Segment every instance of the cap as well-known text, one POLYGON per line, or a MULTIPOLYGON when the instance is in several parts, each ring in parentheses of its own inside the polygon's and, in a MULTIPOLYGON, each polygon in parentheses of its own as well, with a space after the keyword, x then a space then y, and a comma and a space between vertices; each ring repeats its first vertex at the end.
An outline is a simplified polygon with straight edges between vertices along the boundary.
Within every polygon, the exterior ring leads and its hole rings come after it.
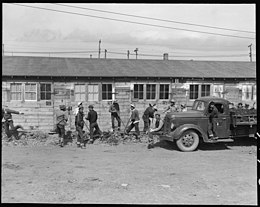
POLYGON ((66 109, 66 107, 67 106, 63 105, 58 106, 61 108, 59 109, 66 109))
POLYGON ((214 105, 215 104, 212 100, 209 104, 210 105, 214 105))
POLYGON ((135 105, 134 104, 130 104, 130 106, 135 108, 135 105))
POLYGON ((88 108, 94 108, 94 106, 93 105, 89 105, 88 108))
POLYGON ((82 102, 78 102, 78 108, 81 104, 82 106, 82 102))

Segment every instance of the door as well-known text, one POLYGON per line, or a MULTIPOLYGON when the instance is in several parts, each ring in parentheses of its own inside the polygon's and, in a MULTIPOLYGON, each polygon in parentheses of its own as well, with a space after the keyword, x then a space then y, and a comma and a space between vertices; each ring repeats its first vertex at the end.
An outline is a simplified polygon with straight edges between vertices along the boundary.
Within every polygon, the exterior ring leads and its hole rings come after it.
POLYGON ((229 130, 230 120, 230 116, 229 116, 227 107, 222 103, 215 103, 215 105, 219 112, 218 117, 219 118, 215 118, 216 120, 216 135, 220 138, 225 138, 229 137, 230 129, 229 130))

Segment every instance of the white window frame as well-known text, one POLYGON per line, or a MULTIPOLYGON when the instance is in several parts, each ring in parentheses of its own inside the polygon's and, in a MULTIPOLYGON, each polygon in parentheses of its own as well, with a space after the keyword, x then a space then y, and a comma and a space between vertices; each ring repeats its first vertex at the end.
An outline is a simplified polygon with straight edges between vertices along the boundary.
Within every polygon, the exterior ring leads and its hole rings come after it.
POLYGON ((94 101, 92 102, 96 101, 99 101, 99 84, 90 83, 92 84, 88 84, 87 87, 87 100, 90 101, 94 101), (95 85, 97 88, 97 92, 95 92, 92 90, 91 92, 90 87, 91 86, 93 86, 93 90, 95 85), (94 100, 90 99, 90 94, 93 98, 95 93, 97 96, 97 100, 94 100))
MULTIPOLYGON (((86 101, 86 85, 85 83, 75 83, 74 86, 74 93, 75 101, 86 101), (81 86, 83 86, 84 90, 82 93, 81 89, 79 93, 79 91, 76 91, 76 87, 80 85, 81 86), (76 99, 77 95, 76 97, 76 94, 80 94, 80 100, 76 99), (84 98, 81 98, 84 93, 85 98, 84 96, 84 98), (82 100, 83 99, 85 100, 82 100)), ((81 88, 83 87, 79 87, 81 88)))
POLYGON ((157 89, 156 85, 158 84, 152 83, 147 83, 146 86, 145 92, 145 96, 146 100, 156 100, 157 95, 157 91, 156 87, 157 89), (155 95, 154 99, 148 99, 147 96, 147 91, 148 93, 147 88, 148 85, 154 85, 155 87, 155 95))
POLYGON ((37 101, 37 97, 38 93, 36 92, 38 92, 37 87, 37 83, 35 82, 27 82, 25 83, 24 84, 24 101, 37 101), (28 84, 32 85, 33 83, 36 87, 35 88, 35 99, 31 100, 32 99, 26 99, 26 93, 34 93, 34 91, 26 91, 26 85, 28 84))
MULTIPOLYGON (((52 83, 46 82, 47 83, 43 82, 40 82, 39 85, 39 100, 42 101, 48 101, 52 100, 52 83), (46 84, 44 85, 49 84, 51 88, 50 89, 51 96, 50 99, 43 99, 41 98, 41 94, 42 90, 41 92, 41 86, 42 84, 46 84)), ((46 90, 45 93, 46 95, 46 90)))
POLYGON ((134 83, 133 86, 133 99, 138 100, 144 100, 145 96, 145 84, 141 83, 134 83), (139 94, 140 90, 139 92, 139 86, 138 87, 138 92, 137 90, 138 94, 138 98, 135 98, 134 95, 134 91, 135 93, 134 87, 135 85, 142 85, 143 87, 143 98, 139 98, 139 94))
POLYGON ((17 82, 13 82, 11 83, 10 84, 10 101, 22 101, 23 99, 23 83, 17 82), (20 89, 21 87, 21 91, 17 92, 18 91, 12 91, 12 84, 18 85, 17 84, 21 85, 20 89), (12 93, 20 93, 21 95, 21 99, 14 99, 16 100, 12 99, 12 93))
MULTIPOLYGON (((158 99, 161 100, 169 100, 170 96, 170 84, 165 83, 165 85, 164 83, 160 83, 159 85, 158 94, 158 99), (161 93, 160 88, 161 85, 164 85, 164 86, 168 85, 168 98, 162 99, 160 97, 160 91, 161 93)), ((163 93, 165 96, 166 92, 165 89, 163 92, 165 93, 163 93)))
MULTIPOLYGON (((115 87, 114 89, 114 84, 112 83, 101 83, 101 100, 104 101, 112 101, 114 97, 115 87), (112 89, 111 87, 111 99, 103 99, 103 85, 111 85, 112 89)), ((108 93, 107 94, 108 96, 108 93)))
POLYGON ((222 84, 214 84, 213 87, 213 96, 218 97, 224 98, 222 97, 224 97, 223 90, 224 92, 224 85, 222 84))
POLYGON ((253 84, 243 84, 242 87, 242 101, 252 101, 253 99, 253 86, 254 88, 253 84), (249 97, 247 99, 247 93, 249 97))

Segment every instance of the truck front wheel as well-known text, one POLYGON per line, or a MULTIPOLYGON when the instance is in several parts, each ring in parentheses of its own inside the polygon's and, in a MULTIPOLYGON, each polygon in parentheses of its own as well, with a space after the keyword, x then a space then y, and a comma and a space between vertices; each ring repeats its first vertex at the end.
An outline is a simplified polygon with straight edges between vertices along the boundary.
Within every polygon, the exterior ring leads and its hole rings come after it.
POLYGON ((199 144, 199 137, 197 133, 195 131, 191 130, 186 130, 176 142, 177 145, 180 150, 186 152, 194 151, 198 146, 199 144))

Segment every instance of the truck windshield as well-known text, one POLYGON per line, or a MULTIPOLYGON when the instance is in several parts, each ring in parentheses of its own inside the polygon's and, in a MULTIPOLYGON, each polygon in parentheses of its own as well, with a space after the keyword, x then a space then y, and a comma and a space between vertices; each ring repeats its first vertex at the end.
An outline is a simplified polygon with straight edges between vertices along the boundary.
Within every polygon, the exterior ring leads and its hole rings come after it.
POLYGON ((204 101, 200 101, 196 100, 197 101, 194 101, 192 108, 193 110, 204 111, 205 109, 205 102, 204 101))

